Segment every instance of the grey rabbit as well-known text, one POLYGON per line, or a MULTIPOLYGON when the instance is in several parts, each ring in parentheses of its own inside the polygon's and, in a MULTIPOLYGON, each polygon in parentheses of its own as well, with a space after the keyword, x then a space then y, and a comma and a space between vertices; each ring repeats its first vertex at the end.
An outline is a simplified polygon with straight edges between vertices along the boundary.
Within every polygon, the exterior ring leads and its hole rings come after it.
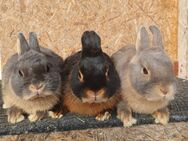
POLYGON ((136 123, 136 119, 132 118, 132 112, 147 114, 152 114, 155 119, 155 123, 167 124, 169 120, 169 112, 167 106, 172 99, 173 101, 176 90, 176 80, 173 71, 173 67, 172 63, 170 59, 164 50, 164 46, 162 40, 162 36, 159 29, 153 25, 148 27, 153 35, 153 40, 150 44, 149 36, 146 28, 142 26, 139 31, 137 37, 136 45, 129 45, 119 50, 119 51, 112 55, 112 57, 115 63, 116 68, 120 76, 121 81, 122 89, 121 95, 123 100, 118 104, 117 109, 118 116, 123 122, 125 127, 131 126, 136 123))
POLYGON ((57 104, 59 100, 59 96, 61 92, 61 68, 63 64, 63 59, 59 56, 50 50, 46 48, 41 47, 38 42, 36 34, 33 32, 29 32, 29 45, 22 33, 19 33, 18 36, 17 53, 11 56, 6 63, 3 69, 2 77, 3 89, 3 94, 2 96, 4 104, 3 103, 3 108, 7 109, 8 122, 12 123, 16 123, 21 121, 25 119, 24 113, 28 114, 28 119, 32 122, 42 119, 53 106, 57 104))

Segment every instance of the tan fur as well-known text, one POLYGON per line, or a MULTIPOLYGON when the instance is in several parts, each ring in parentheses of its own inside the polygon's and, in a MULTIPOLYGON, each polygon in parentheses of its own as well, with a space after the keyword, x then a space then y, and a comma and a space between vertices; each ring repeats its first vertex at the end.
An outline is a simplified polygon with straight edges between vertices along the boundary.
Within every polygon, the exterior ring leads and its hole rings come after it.
POLYGON ((63 95, 64 103, 63 102, 65 108, 66 107, 69 112, 77 113, 83 115, 95 116, 108 109, 112 109, 117 104, 120 99, 120 97, 119 93, 117 93, 113 96, 106 102, 98 103, 84 103, 72 93, 72 89, 71 91, 70 86, 67 86, 65 91, 64 92, 64 97, 63 95))
POLYGON ((27 113, 30 114, 32 113, 36 113, 38 111, 46 111, 52 108, 58 101, 58 99, 57 94, 52 95, 45 97, 40 98, 33 100, 24 100, 15 95, 11 87, 10 82, 9 85, 5 86, 4 85, 3 94, 4 92, 3 97, 4 104, 6 108, 10 108, 10 107, 14 106, 21 109, 27 113))
POLYGON ((96 98, 98 103, 103 102, 105 102, 109 99, 105 96, 106 90, 103 88, 101 89, 96 92, 93 91, 89 89, 85 89, 83 93, 84 93, 84 96, 82 98, 82 102, 85 102, 92 103, 96 98))
POLYGON ((43 83, 41 83, 37 86, 41 88, 39 89, 38 90, 36 86, 32 84, 29 86, 29 90, 34 93, 37 91, 39 91, 39 92, 43 90, 45 86, 43 83))
POLYGON ((107 111, 104 113, 99 114, 94 118, 99 121, 103 121, 108 120, 111 116, 111 114, 107 111))
POLYGON ((127 92, 127 88, 125 93, 125 91, 122 91, 122 95, 124 102, 125 100, 134 112, 149 114, 151 114, 156 111, 168 105, 168 101, 166 100, 150 101, 149 101, 140 95, 134 90, 130 84, 130 82, 129 81, 125 82, 128 87, 130 88, 127 92))
POLYGON ((84 82, 84 78, 82 73, 80 69, 79 72, 79 76, 78 77, 80 81, 80 82, 84 82))

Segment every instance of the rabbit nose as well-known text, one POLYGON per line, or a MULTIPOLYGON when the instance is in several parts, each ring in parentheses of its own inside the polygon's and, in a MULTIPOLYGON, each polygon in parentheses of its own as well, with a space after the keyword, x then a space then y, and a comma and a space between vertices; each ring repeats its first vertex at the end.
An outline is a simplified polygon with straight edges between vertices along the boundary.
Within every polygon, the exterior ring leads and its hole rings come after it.
POLYGON ((38 91, 40 89, 43 88, 44 85, 45 84, 41 83, 35 86, 38 91))
POLYGON ((167 95, 168 91, 166 88, 160 88, 160 91, 164 94, 162 95, 167 95))
POLYGON ((38 83, 40 84, 31 84, 30 87, 31 90, 39 90, 43 88, 44 86, 44 84, 42 83, 38 83))

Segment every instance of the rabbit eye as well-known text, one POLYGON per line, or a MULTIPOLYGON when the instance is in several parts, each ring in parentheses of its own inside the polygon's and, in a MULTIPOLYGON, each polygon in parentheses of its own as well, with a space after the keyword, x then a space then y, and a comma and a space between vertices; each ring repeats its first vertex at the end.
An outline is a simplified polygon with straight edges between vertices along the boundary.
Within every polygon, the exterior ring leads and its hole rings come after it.
POLYGON ((106 77, 108 77, 109 73, 109 68, 107 68, 105 74, 106 77))
POLYGON ((46 72, 48 73, 50 70, 50 68, 48 64, 46 67, 46 72))
POLYGON ((144 67, 142 71, 144 72, 142 73, 147 75, 148 74, 148 70, 144 67))
POLYGON ((23 71, 19 70, 18 72, 20 77, 24 77, 24 75, 23 71))
POLYGON ((83 75, 81 71, 79 69, 78 78, 81 82, 85 81, 83 79, 83 75))

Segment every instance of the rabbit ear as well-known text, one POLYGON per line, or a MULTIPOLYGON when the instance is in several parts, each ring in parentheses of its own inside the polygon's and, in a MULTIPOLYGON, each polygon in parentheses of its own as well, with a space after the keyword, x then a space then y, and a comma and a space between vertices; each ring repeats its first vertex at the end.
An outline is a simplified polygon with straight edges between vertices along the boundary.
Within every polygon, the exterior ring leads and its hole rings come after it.
POLYGON ((99 36, 98 34, 97 36, 97 33, 93 31, 85 31, 82 36, 81 40, 82 44, 82 56, 92 56, 100 53, 101 51, 102 53, 101 44, 101 40, 99 36))
POLYGON ((153 25, 149 27, 149 28, 153 35, 153 42, 152 42, 154 47, 159 47, 163 49, 164 47, 163 48, 162 36, 160 30, 155 26, 153 25))
POLYGON ((148 33, 143 25, 139 30, 138 34, 137 35, 136 45, 136 49, 137 51, 141 51, 144 50, 144 49, 149 47, 149 38, 148 33))
POLYGON ((36 51, 40 52, 39 42, 38 44, 38 42, 36 33, 32 32, 30 32, 29 35, 29 44, 32 49, 36 51))
POLYGON ((23 34, 24 33, 18 33, 17 45, 17 49, 18 55, 22 55, 23 54, 29 50, 30 50, 30 48, 23 34))

